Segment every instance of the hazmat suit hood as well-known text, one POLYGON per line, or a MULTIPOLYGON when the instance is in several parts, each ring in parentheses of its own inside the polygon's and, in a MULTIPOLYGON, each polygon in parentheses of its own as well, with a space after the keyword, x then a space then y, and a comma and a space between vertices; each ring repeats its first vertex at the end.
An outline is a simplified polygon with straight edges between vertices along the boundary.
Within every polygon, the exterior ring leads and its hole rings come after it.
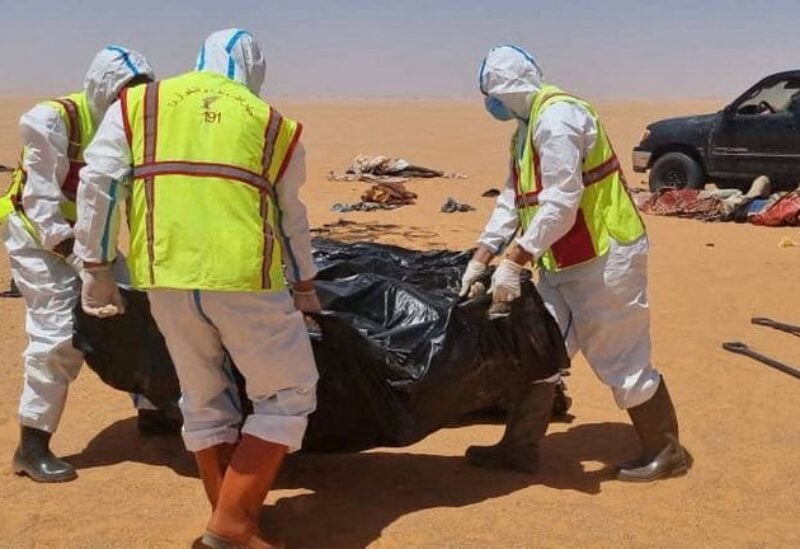
POLYGON ((482 63, 479 72, 479 84, 481 91, 487 98, 487 110, 491 101, 498 101, 509 110, 514 117, 525 121, 529 118, 532 101, 535 95, 541 88, 544 83, 544 74, 533 56, 523 49, 512 45, 500 45, 491 49, 482 63))
POLYGON ((205 41, 200 50, 195 70, 219 73, 247 86, 254 94, 259 95, 265 76, 265 61, 259 46, 251 34, 243 29, 234 28, 214 32, 205 41))
POLYGON ((138 52, 118 45, 109 45, 96 55, 89 68, 85 79, 84 88, 89 105, 96 122, 101 120, 106 111, 117 98, 120 91, 134 78, 140 76, 145 76, 152 80, 156 79, 154 72, 144 56, 138 52))

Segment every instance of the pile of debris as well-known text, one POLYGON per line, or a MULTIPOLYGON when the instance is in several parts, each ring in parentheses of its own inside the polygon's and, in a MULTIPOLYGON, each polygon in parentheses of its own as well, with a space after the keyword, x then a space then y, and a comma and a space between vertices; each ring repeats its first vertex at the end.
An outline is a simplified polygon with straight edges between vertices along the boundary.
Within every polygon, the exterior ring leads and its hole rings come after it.
POLYGON ((383 156, 358 155, 343 174, 331 171, 328 176, 329 181, 357 181, 391 183, 403 183, 416 178, 443 178, 466 179, 465 175, 454 173, 450 173, 439 170, 413 164, 403 158, 383 156))
POLYGON ((469 204, 465 203, 461 203, 457 201, 451 197, 448 197, 445 203, 441 206, 440 211, 444 213, 468 212, 475 211, 476 208, 469 204))
POLYGON ((633 199, 640 211, 646 214, 696 219, 705 221, 744 222, 765 226, 800 226, 800 189, 787 193, 772 193, 769 177, 761 176, 754 181, 747 193, 737 189, 704 190, 663 188, 656 192, 641 191, 633 190, 633 199))
POLYGON ((723 205, 720 199, 702 191, 691 189, 683 189, 663 188, 654 193, 642 192, 634 194, 636 204, 642 212, 653 215, 681 217, 708 221, 720 218, 723 214, 723 205))
MULTIPOLYGON (((359 155, 352 162, 343 175, 332 171, 328 175, 329 181, 363 181, 375 184, 362 195, 360 201, 352 204, 335 203, 331 208, 332 211, 342 213, 361 211, 392 210, 402 206, 414 204, 418 196, 405 188, 404 183, 416 178, 439 178, 466 179, 465 175, 447 172, 414 164, 400 157, 359 155)), ((451 197, 440 207, 443 213, 466 212, 475 210, 471 205, 458 202, 451 197)))
POLYGON ((402 182, 381 182, 374 185, 361 195, 361 201, 354 204, 334 204, 330 210, 342 213, 357 211, 391 210, 406 205, 410 205, 414 204, 417 198, 416 194, 407 190, 402 182))

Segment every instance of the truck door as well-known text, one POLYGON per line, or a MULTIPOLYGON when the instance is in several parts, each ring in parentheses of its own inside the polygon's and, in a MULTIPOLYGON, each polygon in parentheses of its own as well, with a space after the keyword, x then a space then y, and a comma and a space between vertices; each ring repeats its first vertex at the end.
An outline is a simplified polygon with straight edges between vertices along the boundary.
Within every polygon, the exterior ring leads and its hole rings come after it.
POLYGON ((711 133, 709 145, 710 171, 722 177, 737 178, 741 177, 752 178, 764 174, 777 178, 800 177, 800 79, 795 76, 785 77, 768 79, 755 87, 723 111, 711 133))

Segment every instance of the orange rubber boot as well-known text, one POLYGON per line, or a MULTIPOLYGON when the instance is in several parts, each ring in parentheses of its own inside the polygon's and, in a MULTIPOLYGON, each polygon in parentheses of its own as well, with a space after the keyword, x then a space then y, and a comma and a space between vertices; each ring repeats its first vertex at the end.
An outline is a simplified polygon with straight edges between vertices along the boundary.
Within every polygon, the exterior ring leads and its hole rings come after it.
POLYGON ((212 510, 216 508, 224 477, 234 451, 236 447, 234 444, 220 444, 205 449, 195 453, 195 458, 205 491, 212 508, 212 510))
POLYGON ((224 477, 215 508, 207 528, 209 533, 234 545, 248 546, 258 539, 258 524, 263 503, 277 476, 287 450, 286 446, 245 434, 236 449, 224 477))

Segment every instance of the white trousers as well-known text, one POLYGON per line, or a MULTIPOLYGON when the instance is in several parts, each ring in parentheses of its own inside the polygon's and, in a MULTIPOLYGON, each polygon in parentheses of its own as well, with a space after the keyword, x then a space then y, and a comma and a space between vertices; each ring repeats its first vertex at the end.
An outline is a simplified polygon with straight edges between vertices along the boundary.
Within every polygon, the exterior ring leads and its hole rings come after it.
MULTIPOLYGON (((24 352, 24 379, 19 408, 19 420, 22 425, 53 433, 59 424, 67 398, 69 384, 77 377, 83 363, 83 354, 72 346, 73 310, 80 298, 80 283, 76 271, 56 254, 44 250, 26 230, 16 214, 11 214, 2 232, 9 258, 12 275, 26 303, 26 329, 29 344, 24 352)), ((123 282, 128 278, 123 260, 115 264, 117 279, 123 282)), ((138 397, 137 408, 155 408, 145 398, 138 397)))
POLYGON ((650 315, 647 297, 647 257, 649 246, 646 236, 631 244, 622 245, 612 240, 610 251, 604 256, 581 265, 557 272, 541 271, 537 287, 548 309, 557 321, 564 335, 568 353, 571 358, 580 350, 600 380, 611 388, 617 405, 623 410, 646 402, 653 396, 660 382, 660 375, 651 363, 650 315))
POLYGON ((195 452, 220 444, 237 442, 243 418, 235 382, 225 361, 226 349, 246 381, 247 396, 253 402, 253 413, 244 420, 241 432, 269 441, 285 445, 292 451, 300 449, 307 424, 307 417, 316 407, 316 384, 318 377, 310 342, 302 315, 295 307, 289 292, 222 292, 156 289, 149 291, 151 311, 164 337, 175 365, 181 388, 180 407, 184 418, 183 437, 187 450, 195 452))

